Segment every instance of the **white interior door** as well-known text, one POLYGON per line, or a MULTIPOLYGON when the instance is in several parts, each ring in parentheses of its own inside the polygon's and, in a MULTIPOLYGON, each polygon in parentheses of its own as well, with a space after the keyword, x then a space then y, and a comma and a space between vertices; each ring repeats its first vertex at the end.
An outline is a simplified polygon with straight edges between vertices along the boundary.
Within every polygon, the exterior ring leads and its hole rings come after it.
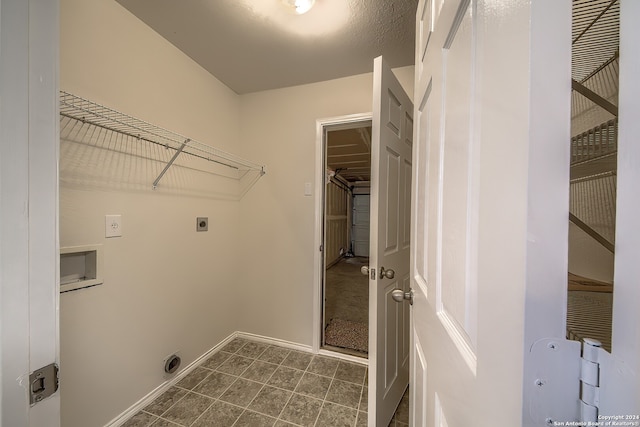
POLYGON ((409 303, 396 303, 390 295, 394 289, 409 290, 411 170, 413 135, 413 104, 381 56, 374 60, 372 143, 370 241, 369 308, 369 426, 387 426, 408 384, 409 374, 409 303))
MULTIPOLYGON (((60 426, 60 407, 59 392, 31 406, 29 389, 39 390, 40 383, 31 384, 29 376, 31 372, 58 361, 58 306, 59 296, 57 284, 58 266, 58 181, 57 170, 58 148, 58 1, 40 0, 0 0, 0 121, 0 344, 1 348, 0 367, 2 386, 0 393, 0 425, 17 427, 60 426)), ((45 378, 45 386, 53 391, 55 378, 45 378)))
POLYGON ((414 245, 411 258, 412 283, 414 298, 411 321, 411 377, 410 424, 416 426, 451 426, 474 425, 478 420, 473 414, 473 397, 477 373, 477 282, 475 278, 477 233, 474 217, 477 204, 475 182, 478 168, 477 157, 472 140, 476 137, 473 122, 474 86, 475 15, 470 1, 449 1, 444 9, 440 0, 424 0, 419 3, 417 12, 416 109, 416 134, 414 152, 414 245))
POLYGON ((577 345, 566 344, 563 317, 566 310, 569 156, 571 1, 543 0, 532 2, 485 2, 473 0, 420 0, 417 13, 416 67, 413 209, 412 284, 414 294, 411 335, 411 424, 417 426, 520 425, 546 425, 547 419, 564 421, 577 412, 578 364, 577 345), (552 364, 555 375, 546 375, 536 362, 547 368, 552 364))

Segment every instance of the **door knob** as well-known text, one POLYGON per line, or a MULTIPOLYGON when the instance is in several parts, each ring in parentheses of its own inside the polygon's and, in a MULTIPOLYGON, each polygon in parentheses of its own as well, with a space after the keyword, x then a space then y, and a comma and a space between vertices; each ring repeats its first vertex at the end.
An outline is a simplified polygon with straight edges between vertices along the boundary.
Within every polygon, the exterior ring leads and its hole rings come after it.
POLYGON ((360 268, 362 274, 368 276, 369 274, 369 267, 367 266, 362 266, 361 269, 360 268))
POLYGON ((386 278, 389 279, 393 279, 395 275, 395 271, 392 269, 386 269, 383 267, 381 267, 380 270, 380 279, 386 278))
POLYGON ((412 306, 413 302, 413 290, 411 289, 410 288, 409 292, 405 292, 401 289, 397 288, 399 289, 394 289, 391 294, 392 298, 397 302, 404 302, 402 301, 407 300, 409 301, 412 306))

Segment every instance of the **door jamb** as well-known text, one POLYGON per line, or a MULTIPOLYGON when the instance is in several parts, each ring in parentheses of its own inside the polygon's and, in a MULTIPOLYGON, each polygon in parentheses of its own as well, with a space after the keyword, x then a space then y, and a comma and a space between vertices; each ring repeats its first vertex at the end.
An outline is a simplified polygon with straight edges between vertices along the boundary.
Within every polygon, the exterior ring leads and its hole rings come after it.
POLYGON ((372 113, 370 112, 319 119, 316 120, 315 185, 315 199, 314 208, 315 216, 314 239, 314 253, 313 312, 313 322, 312 349, 314 353, 320 353, 321 347, 323 282, 321 279, 323 268, 323 253, 319 248, 324 245, 324 205, 325 189, 324 185, 325 177, 325 159, 324 142, 325 129, 329 127, 333 129, 350 128, 357 123, 372 120, 372 113))

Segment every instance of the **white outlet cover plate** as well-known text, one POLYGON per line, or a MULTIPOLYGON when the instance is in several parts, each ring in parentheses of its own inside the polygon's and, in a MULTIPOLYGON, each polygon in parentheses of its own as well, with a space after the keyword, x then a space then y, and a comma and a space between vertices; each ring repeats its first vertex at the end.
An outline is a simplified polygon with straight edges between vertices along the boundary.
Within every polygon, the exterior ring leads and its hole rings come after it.
POLYGON ((122 215, 105 215, 105 238, 116 237, 122 237, 122 215))

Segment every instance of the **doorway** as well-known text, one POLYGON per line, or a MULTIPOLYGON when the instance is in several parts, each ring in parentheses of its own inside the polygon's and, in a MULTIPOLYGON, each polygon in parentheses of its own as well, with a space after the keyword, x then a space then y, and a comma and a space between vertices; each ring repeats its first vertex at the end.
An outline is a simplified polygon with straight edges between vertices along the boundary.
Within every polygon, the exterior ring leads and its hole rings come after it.
POLYGON ((361 273, 361 268, 369 264, 369 215, 371 160, 371 120, 367 118, 336 124, 325 124, 322 133, 322 168, 324 181, 322 191, 321 215, 323 249, 321 253, 321 319, 320 348, 366 359, 368 352, 369 294, 368 276, 361 273))

